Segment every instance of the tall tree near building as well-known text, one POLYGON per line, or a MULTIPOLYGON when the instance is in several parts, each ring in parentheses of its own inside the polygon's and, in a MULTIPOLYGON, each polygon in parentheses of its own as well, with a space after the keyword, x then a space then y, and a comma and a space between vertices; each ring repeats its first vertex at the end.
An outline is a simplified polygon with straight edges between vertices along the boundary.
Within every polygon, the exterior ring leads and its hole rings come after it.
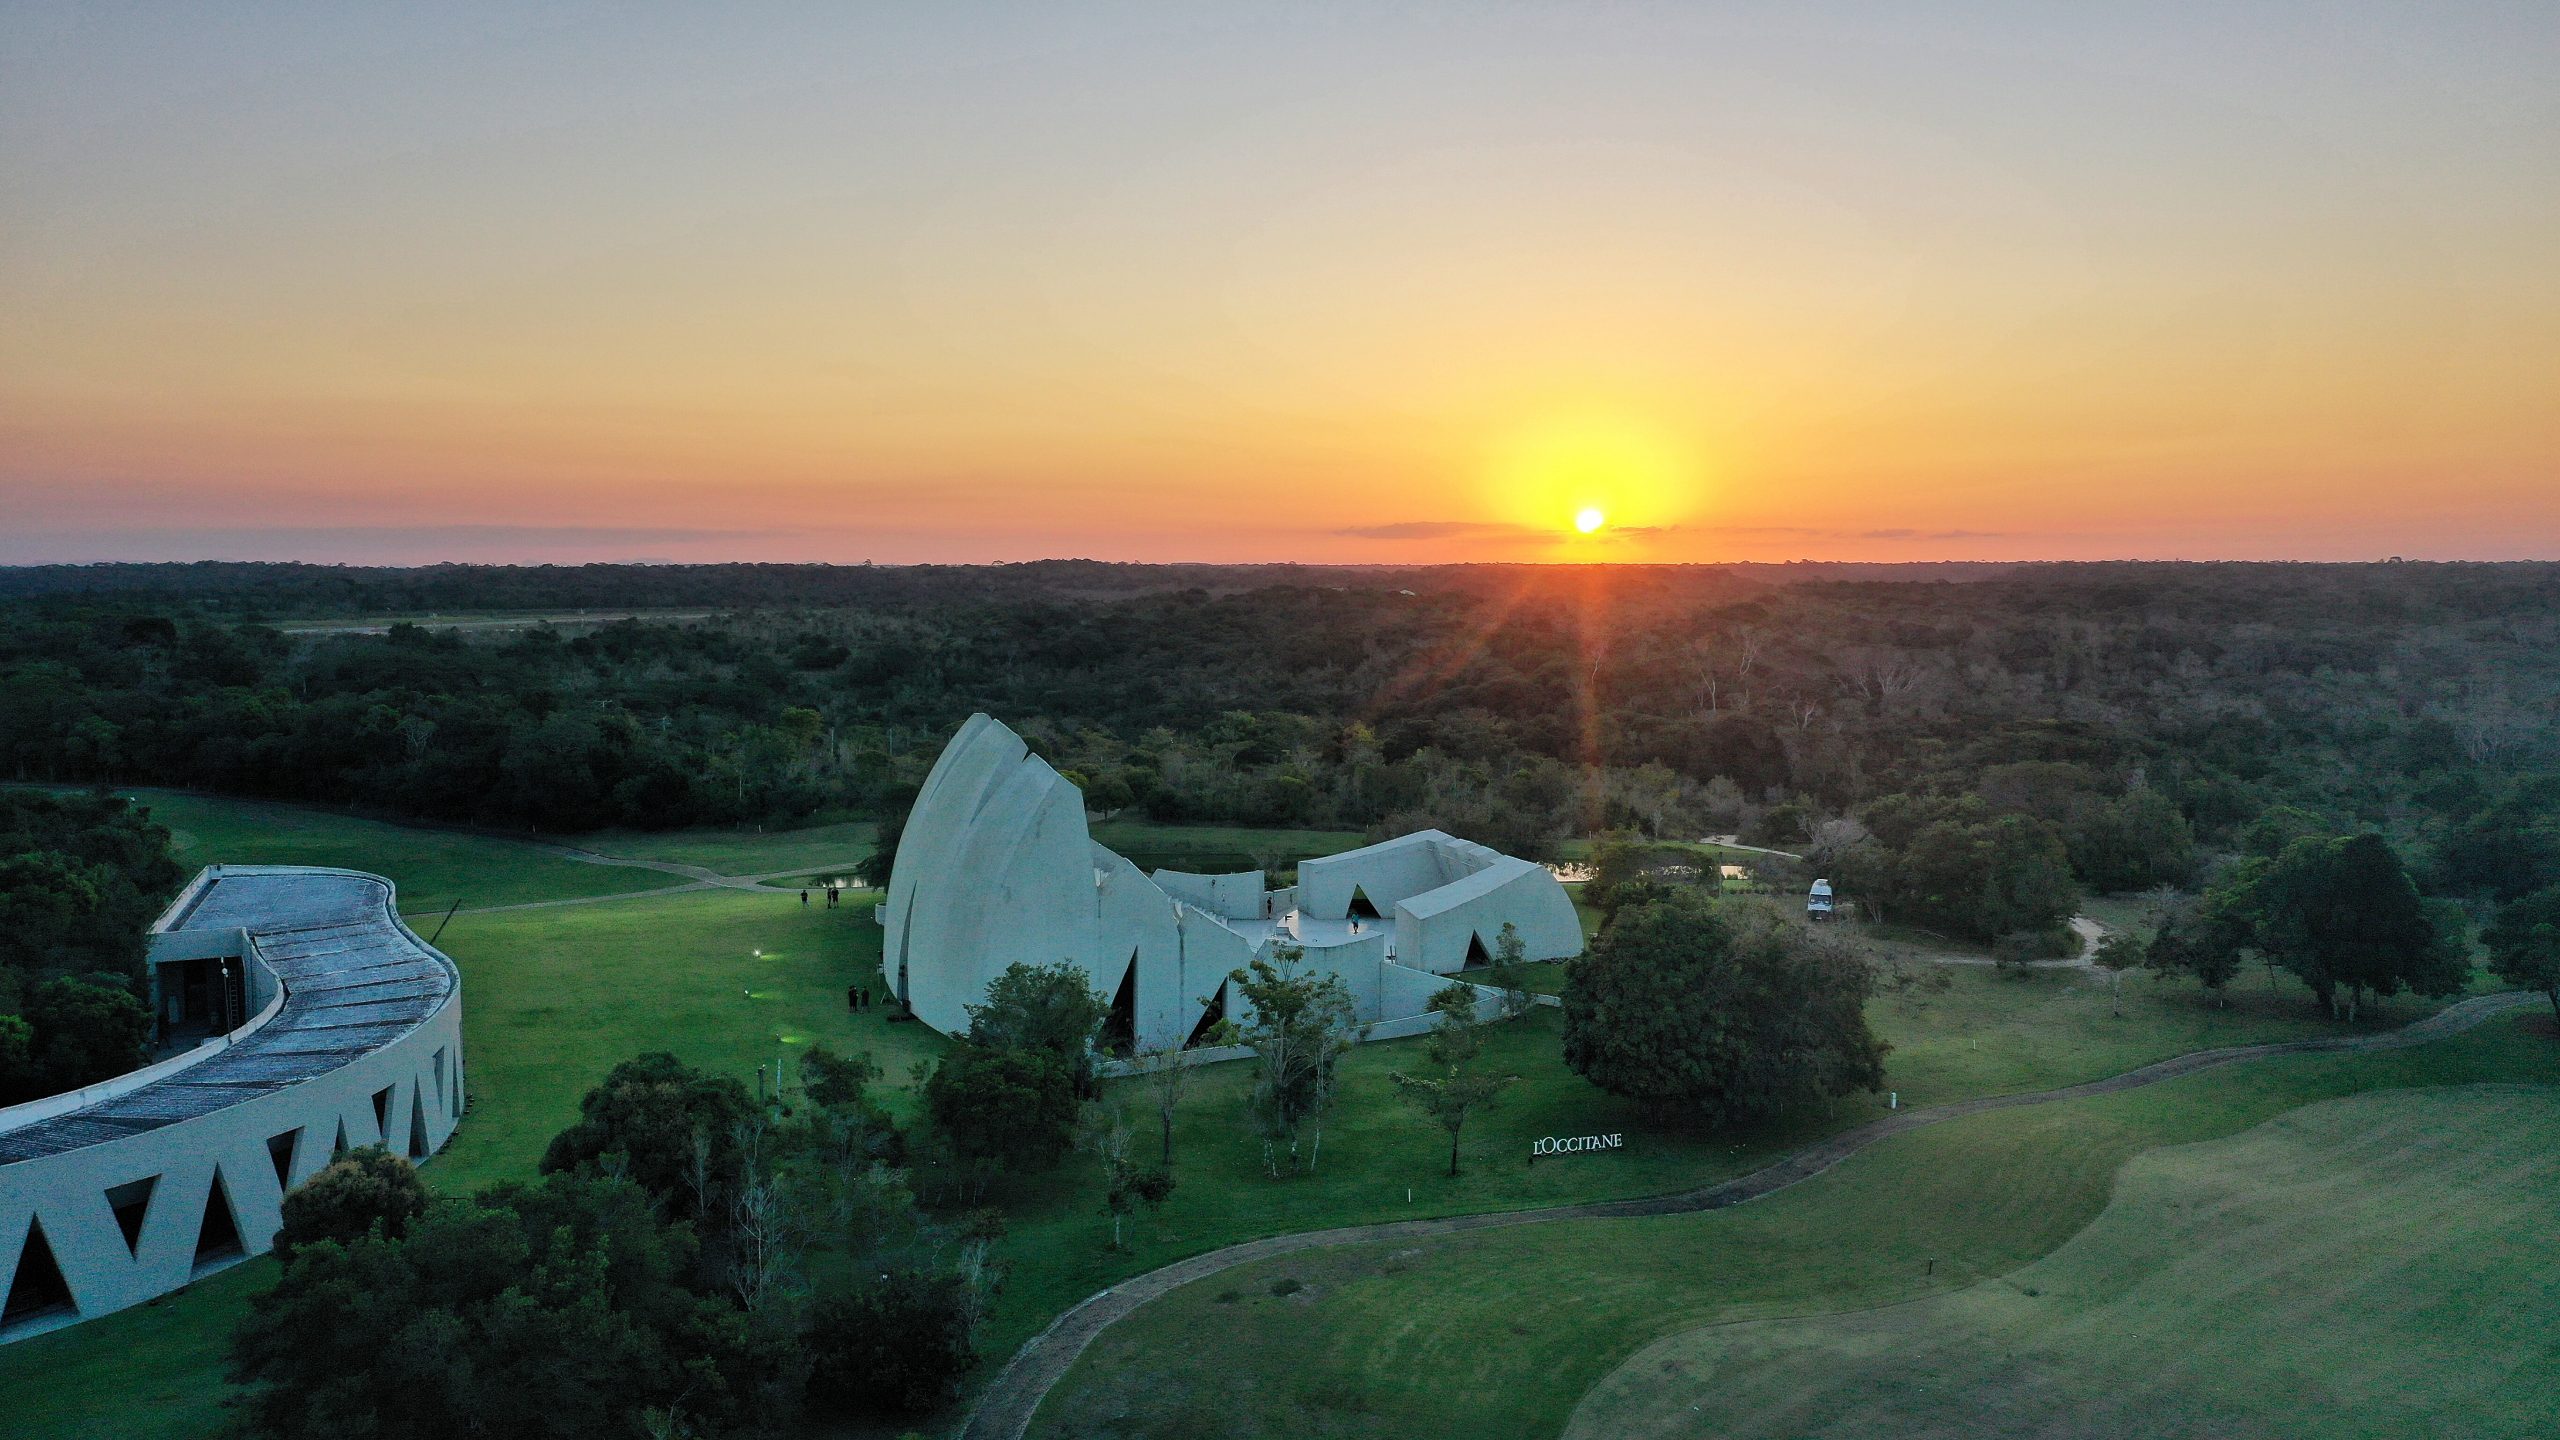
POLYGON ((2552 1005, 2555 1019, 2560 1019, 2560 884, 2534 891, 2502 908, 2483 936, 2493 972, 2508 983, 2542 992, 2552 1005))
POLYGON ((1427 1009, 1439 1022, 1426 1041, 1425 1053, 1432 1067, 1422 1075, 1394 1072, 1391 1078, 1408 1100, 1427 1118, 1444 1130, 1449 1140, 1448 1176, 1460 1175, 1461 1135, 1468 1116, 1491 1106, 1519 1076, 1481 1073, 1476 1068, 1485 1040, 1476 1013, 1477 995, 1474 986, 1458 981, 1433 994, 1427 1009))
POLYGON ((1570 964, 1564 998, 1564 1059, 1578 1074, 1664 1118, 1719 1126, 1772 1113, 1796 1102, 1877 1088, 1887 1047, 1869 1030, 1862 1007, 1877 986, 1873 969, 1834 938, 1754 912, 1736 915, 1695 891, 1676 891, 1658 900, 1624 907, 1586 956, 1570 964))
POLYGON ((1109 999, 1094 988, 1083 970, 1070 961, 1038 966, 1015 962, 988 984, 984 1002, 964 1007, 969 1018, 968 1037, 977 1043, 1002 1049, 1037 1052, 1054 1058, 1074 1079, 1078 1096, 1091 1096, 1095 1080, 1094 1038, 1109 1010, 1109 999))
POLYGON ((1350 994, 1338 976, 1301 971, 1303 950, 1280 945, 1268 960, 1258 957, 1229 977, 1251 1009, 1251 1021, 1243 1030, 1243 1040, 1257 1051, 1259 1062, 1247 1100, 1248 1115, 1263 1145, 1266 1174, 1277 1179, 1282 1153, 1297 1167, 1304 1138, 1313 1137, 1303 1159, 1311 1171, 1320 1158, 1323 1117, 1337 1093, 1340 1061, 1351 1045, 1356 1014, 1350 994))

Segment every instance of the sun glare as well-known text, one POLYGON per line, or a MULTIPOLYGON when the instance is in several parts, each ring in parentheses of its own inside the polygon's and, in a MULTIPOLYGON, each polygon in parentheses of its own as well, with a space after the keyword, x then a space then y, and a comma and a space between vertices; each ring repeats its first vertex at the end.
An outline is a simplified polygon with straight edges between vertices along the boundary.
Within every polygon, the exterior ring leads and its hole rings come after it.
POLYGON ((1602 536, 1631 537, 1687 519, 1697 491, 1687 447, 1660 428, 1619 417, 1584 415, 1555 416, 1512 432, 1495 442, 1488 473, 1487 508, 1504 521, 1569 542, 1602 536))

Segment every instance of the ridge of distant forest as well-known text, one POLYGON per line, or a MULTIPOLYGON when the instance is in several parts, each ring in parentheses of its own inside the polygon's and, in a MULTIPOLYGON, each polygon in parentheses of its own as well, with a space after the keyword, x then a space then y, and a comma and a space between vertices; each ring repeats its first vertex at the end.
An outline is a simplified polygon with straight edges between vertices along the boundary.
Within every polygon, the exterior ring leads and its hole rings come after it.
POLYGON ((1895 797, 1961 798, 2050 826, 2083 882, 2107 889, 2162 879, 2115 856, 2156 847, 2168 817, 2209 848, 2282 806, 2327 829, 2381 831, 2449 891, 2508 891, 2514 850, 2546 844, 2560 759, 2560 564, 2063 564, 1934 566, 1454 567, 1156 566, 1064 561, 980 567, 654 566, 357 568, 235 564, 58 566, 0 572, 0 774, 27 782, 164 784, 488 825, 556 830, 774 822, 821 812, 898 813, 953 727, 974 709, 1003 716, 1106 811, 1180 821, 1387 830, 1432 823, 1533 856, 1606 828, 1665 838, 1734 831, 1790 847, 1825 844, 1843 824, 1896 823, 1895 797), (292 617, 682 607, 710 617, 462 634, 401 625, 382 635, 289 633, 268 622, 292 617))

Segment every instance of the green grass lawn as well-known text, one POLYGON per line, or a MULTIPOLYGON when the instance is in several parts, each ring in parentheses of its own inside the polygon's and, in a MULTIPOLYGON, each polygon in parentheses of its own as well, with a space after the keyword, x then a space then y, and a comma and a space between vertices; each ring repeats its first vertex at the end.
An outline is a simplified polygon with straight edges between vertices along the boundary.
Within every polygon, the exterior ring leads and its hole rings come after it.
POLYGON ((803 907, 794 894, 715 890, 633 899, 608 905, 460 916, 441 943, 463 968, 468 1113, 451 1146, 421 1171, 439 1189, 457 1191, 531 1174, 548 1139, 575 1119, 577 1099, 619 1060, 656 1048, 754 1087, 757 1067, 780 1061, 797 1084, 797 1053, 815 1039, 841 1051, 866 1048, 886 1071, 883 1100, 902 1113, 910 1106, 908 1067, 941 1047, 941 1039, 920 1024, 889 1024, 886 1007, 851 1013, 843 1000, 848 983, 877 981, 882 936, 867 903, 803 907))
POLYGON ((298 806, 145 790, 127 791, 148 806, 154 819, 171 829, 177 859, 190 870, 216 862, 342 866, 382 874, 398 885, 401 909, 413 917, 442 913, 458 899, 467 909, 563 898, 636 893, 683 883, 679 877, 641 869, 592 865, 571 860, 529 843, 485 835, 410 827, 298 806))
POLYGON ((1574 1437, 1818 1437, 2109 1434, 2155 1437, 2547 1434, 2560 1384, 2560 1342, 2550 1328, 2560 1296, 2543 1255, 2560 1201, 2560 1089, 2488 1086, 2369 1094, 2299 1109, 2227 1140, 2148 1151, 2127 1165, 2099 1219, 2047 1257, 1995 1280, 1919 1303, 1806 1319, 1692 1329, 1637 1352, 1583 1401, 1567 1434, 1574 1437))
MULTIPOLYGON (((2550 1082, 2558 1072, 2552 1040, 2510 1018, 2451 1040, 2395 1053, 2274 1058, 2109 1097, 1984 1114, 1894 1138, 1791 1190, 1733 1210, 1650 1220, 1569 1222, 1471 1234, 1418 1245, 1376 1244, 1284 1257, 1239 1268, 1178 1291, 1104 1333, 1041 1410, 1033 1433, 1047 1437, 1268 1436, 1548 1437, 1560 1433, 1577 1402, 1648 1342, 1705 1325, 1847 1311, 1945 1295, 2008 1273, 2054 1251, 2104 1210, 2122 1166, 2145 1150, 2230 1136, 2302 1106, 2361 1092, 2413 1086, 2550 1082)), ((2352 1273, 2365 1257, 2342 1245, 2326 1263, 2352 1273)), ((2150 1341, 2108 1334, 2089 1342, 2137 1351, 2150 1341)), ((2148 1435, 2137 1419, 2124 1429, 2072 1433, 2148 1435)), ((2457 1313, 2435 1313, 2430 1324, 2468 1323, 2457 1313)))
MULTIPOLYGON (((1521 1077, 1496 1108, 1468 1122, 1466 1174, 1445 1177, 1446 1139, 1399 1100, 1388 1072, 1420 1063, 1420 1040, 1363 1046, 1353 1052, 1316 1174, 1267 1180, 1241 1116, 1250 1061, 1204 1069, 1177 1116, 1176 1192, 1161 1213, 1129 1224, 1129 1249, 1110 1251, 1099 1166, 1078 1156, 1058 1176, 1024 1183, 1008 1203, 1013 1229, 1001 1252, 1012 1271, 988 1332, 990 1354, 1005 1354, 1067 1306, 1121 1278, 1206 1249, 1260 1236, 1347 1224, 1658 1194, 1745 1173, 1796 1147, 1879 1114, 1885 1097, 1853 1096, 1738 1131, 1697 1134, 1648 1124, 1630 1103, 1596 1089, 1561 1064, 1559 1011, 1542 1008, 1523 1021, 1493 1028, 1484 1064, 1521 1077), (1626 1134, 1624 1149, 1528 1162, 1536 1137, 1614 1132, 1626 1134)), ((2190 987, 2127 980, 2118 1017, 2103 986, 2080 972, 2035 972, 2014 979, 1980 967, 1949 967, 1950 989, 1914 1007, 1883 998, 1870 1005, 1870 1024, 1892 1044, 1887 1081, 1908 1105, 2077 1084, 2195 1049, 2339 1033, 2299 987, 2235 995, 2229 1008, 2214 1009, 2190 987)), ((1157 1131, 1141 1084, 1113 1085, 1150 1146, 1157 1131)), ((2393 1029, 2437 1007, 2404 999, 2358 1030, 2393 1029)), ((1553 981, 1562 967, 1535 967, 1553 981)))
POLYGON ((608 855, 700 865, 726 875, 767 874, 803 866, 846 868, 871 853, 879 827, 875 821, 861 820, 768 831, 695 830, 661 833, 605 831, 570 837, 567 842, 608 855))

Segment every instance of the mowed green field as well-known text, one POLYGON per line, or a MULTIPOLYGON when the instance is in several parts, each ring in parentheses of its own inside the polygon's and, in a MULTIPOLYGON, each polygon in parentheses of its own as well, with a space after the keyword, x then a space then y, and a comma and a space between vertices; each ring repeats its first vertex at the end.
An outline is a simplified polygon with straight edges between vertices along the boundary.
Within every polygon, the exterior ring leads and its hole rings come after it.
MULTIPOLYGON (((2270 1058, 2112 1096, 1981 1114, 1887 1140, 1802 1185, 1735 1209, 1673 1218, 1548 1223, 1411 1244, 1366 1244, 1248 1264, 1181 1289, 1105 1332, 1039 1411, 1032 1433, 1047 1437, 1549 1437, 1563 1431, 1576 1404, 1647 1343, 1701 1326, 1857 1310, 1942 1296, 2010 1273, 2058 1249, 2105 1209, 2122 1166, 2147 1150, 2230 1136, 2300 1107, 2357 1093, 2420 1086, 2532 1083, 2545 1095, 2560 1069, 2551 1038, 2509 1016, 2456 1038, 2391 1053, 2270 1058)), ((2360 1266, 2370 1258, 2342 1245, 2311 1265, 2360 1266)), ((2151 1433, 2135 1415, 2121 1428, 2061 1432, 2130 1438, 2151 1433)), ((2426 1313, 2437 1327, 2471 1325, 2458 1306, 2426 1313)), ((2139 1347, 2138 1336, 2085 1336, 2086 1343, 2139 1347)))
POLYGON ((2295 1110, 2228 1140, 2148 1151, 2125 1167, 2106 1211, 2051 1256, 1955 1295, 1853 1314, 1694 1329, 1641 1350, 1582 1402, 1567 1433, 1574 1440, 1779 1437, 2227 1436, 2548 1435, 2560 1408, 2560 1273, 2547 1260, 2560 1194, 2560 1089, 2541 1086, 2437 1089, 2365 1095, 2295 1110))
MULTIPOLYGON (((1099 1163, 1082 1156, 1006 1196, 1013 1232, 1001 1251, 1012 1271, 992 1313, 988 1350, 1005 1354, 1069 1305, 1125 1276, 1242 1239, 1341 1225, 1659 1194, 1734 1177, 1881 1112, 1886 1097, 1857 1095, 1748 1128, 1699 1134, 1649 1125, 1631 1103, 1596 1089, 1561 1063, 1559 1011, 1547 1007, 1490 1032, 1485 1067, 1521 1077, 1496 1107, 1468 1121, 1465 1174, 1446 1177, 1446 1137, 1400 1100, 1390 1073, 1421 1063, 1419 1039, 1364 1046, 1352 1051, 1315 1173, 1267 1179, 1243 1115, 1251 1064, 1227 1064, 1200 1071, 1177 1116, 1176 1190, 1162 1212, 1130 1221, 1127 1250, 1110 1251, 1099 1163), (1530 1143, 1539 1137, 1610 1132, 1628 1137, 1623 1149, 1529 1162, 1530 1143)), ((2118 1016, 2102 984, 2077 971, 2037 971, 2012 978, 1983 967, 1950 967, 1950 989, 1915 1006, 1881 998, 1869 1007, 1870 1024, 1891 1043, 1887 1080, 1907 1105, 2051 1088, 2097 1079, 2192 1050, 2341 1033, 2297 987, 2236 995, 2227 1009, 2208 1005, 2189 987, 2129 979, 2118 1016)), ((1106 1092, 1126 1107, 1150 1156, 1157 1126, 1143 1085, 1122 1081, 1106 1092)), ((2400 1001, 2356 1031, 2390 1030, 2435 1009, 2433 1002, 2400 1001)), ((1543 983, 1562 967, 1535 966, 1543 983)))
POLYGON ((303 807, 148 790, 128 790, 171 832, 176 856, 189 870, 215 863, 301 864, 349 867, 384 875, 398 886, 401 910, 412 918, 443 913, 457 901, 466 908, 647 891, 685 883, 682 877, 646 869, 582 863, 530 842, 470 833, 411 827, 303 807))
POLYGON ((570 843, 609 855, 699 865, 725 875, 772 874, 800 867, 849 867, 870 853, 878 832, 877 824, 866 819, 770 831, 685 831, 660 834, 620 831, 595 832, 574 837, 570 843))
MULTIPOLYGON (((840 1051, 869 1050, 888 1072, 887 1087, 904 1086, 912 1063, 938 1051, 942 1040, 919 1023, 889 1024, 886 1006, 853 1013, 844 1002, 848 983, 877 983, 882 937, 866 900, 830 909, 788 893, 721 889, 638 897, 606 904, 459 916, 440 944, 464 970, 466 1092, 470 1107, 454 1141, 421 1172, 438 1190, 461 1191, 532 1173, 549 1138, 574 1120, 578 1098, 620 1060, 655 1049, 755 1087, 758 1067, 781 1064, 796 1085, 800 1054, 815 1040, 840 1051)), ((898 1110, 908 1097, 894 1087, 882 1097, 898 1110)))

